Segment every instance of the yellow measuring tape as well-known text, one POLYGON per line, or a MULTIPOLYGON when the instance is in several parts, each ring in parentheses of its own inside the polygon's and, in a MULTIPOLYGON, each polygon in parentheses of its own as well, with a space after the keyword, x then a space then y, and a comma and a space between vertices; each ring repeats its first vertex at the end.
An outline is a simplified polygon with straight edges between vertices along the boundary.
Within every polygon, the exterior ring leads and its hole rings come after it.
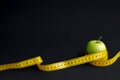
POLYGON ((103 51, 98 53, 88 54, 87 55, 75 58, 63 61, 50 64, 44 65, 42 63, 43 61, 41 57, 40 56, 29 59, 14 63, 0 65, 0 71, 11 69, 18 69, 27 67, 35 65, 37 65, 38 68, 43 71, 53 71, 62 69, 70 67, 75 66, 82 64, 89 63, 95 66, 108 66, 114 63, 120 56, 120 52, 117 53, 113 58, 109 59, 108 58, 108 54, 107 50, 105 50, 103 51))

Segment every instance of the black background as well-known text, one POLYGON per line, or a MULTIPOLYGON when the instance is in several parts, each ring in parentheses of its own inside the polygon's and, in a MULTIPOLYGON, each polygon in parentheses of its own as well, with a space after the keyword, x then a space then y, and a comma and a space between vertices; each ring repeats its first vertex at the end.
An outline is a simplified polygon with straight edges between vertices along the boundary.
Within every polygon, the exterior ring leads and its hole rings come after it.
MULTIPOLYGON (((101 35, 103 36, 102 40, 106 45, 108 49, 109 53, 109 58, 113 57, 116 53, 120 50, 119 45, 120 38, 119 37, 120 32, 119 28, 120 24, 120 6, 118 2, 114 2, 110 0, 108 1, 77 1, 34 1, 36 0, 30 1, 31 0, 23 1, 13 1, 11 0, 7 1, 4 0, 0 1, 1 8, 0 13, 0 64, 8 63, 22 60, 40 55, 43 59, 44 60, 43 64, 51 63, 60 61, 73 58, 76 57, 81 56, 85 53, 86 49, 86 45, 88 41, 94 39, 98 39, 101 35)), ((9 70, 0 72, 0 80, 56 80, 81 80, 79 79, 86 80, 114 80, 112 79, 118 80, 120 79, 119 75, 120 69, 119 70, 120 65, 120 61, 118 59, 112 66, 100 68, 99 67, 95 67, 89 64, 85 64, 57 71, 51 72, 44 72, 40 70, 38 70, 36 66, 29 67, 24 69, 13 70, 9 70)))

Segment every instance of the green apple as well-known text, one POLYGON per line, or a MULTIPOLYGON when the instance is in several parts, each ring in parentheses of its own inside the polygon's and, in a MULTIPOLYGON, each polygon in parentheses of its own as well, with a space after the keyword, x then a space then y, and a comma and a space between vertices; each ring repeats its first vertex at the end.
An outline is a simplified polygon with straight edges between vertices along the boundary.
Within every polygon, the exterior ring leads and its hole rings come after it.
POLYGON ((90 54, 100 52, 106 50, 106 46, 105 45, 102 41, 98 40, 92 40, 88 42, 87 47, 87 53, 90 54))

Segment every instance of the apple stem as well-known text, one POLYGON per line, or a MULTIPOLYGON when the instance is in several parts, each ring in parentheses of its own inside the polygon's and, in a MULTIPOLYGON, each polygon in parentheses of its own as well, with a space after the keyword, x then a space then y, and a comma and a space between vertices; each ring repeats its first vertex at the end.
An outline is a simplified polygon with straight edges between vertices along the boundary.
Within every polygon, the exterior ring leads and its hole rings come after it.
POLYGON ((100 36, 97 41, 97 42, 102 39, 103 36, 100 36))

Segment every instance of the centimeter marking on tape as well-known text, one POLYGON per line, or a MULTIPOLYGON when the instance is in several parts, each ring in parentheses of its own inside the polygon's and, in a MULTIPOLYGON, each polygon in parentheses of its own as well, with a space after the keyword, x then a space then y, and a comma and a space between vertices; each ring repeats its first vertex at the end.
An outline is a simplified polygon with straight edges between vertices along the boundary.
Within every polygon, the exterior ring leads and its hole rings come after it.
POLYGON ((120 52, 117 53, 113 58, 109 59, 108 58, 108 53, 106 49, 105 51, 97 53, 95 53, 79 57, 63 61, 50 64, 43 65, 42 63, 43 61, 41 57, 40 56, 25 60, 19 62, 6 64, 0 65, 0 71, 11 69, 18 69, 27 67, 35 65, 37 65, 38 68, 43 71, 53 71, 62 69, 70 67, 79 65, 87 63, 89 63, 95 66, 99 66, 101 67, 108 66, 114 63, 120 56, 120 52))

